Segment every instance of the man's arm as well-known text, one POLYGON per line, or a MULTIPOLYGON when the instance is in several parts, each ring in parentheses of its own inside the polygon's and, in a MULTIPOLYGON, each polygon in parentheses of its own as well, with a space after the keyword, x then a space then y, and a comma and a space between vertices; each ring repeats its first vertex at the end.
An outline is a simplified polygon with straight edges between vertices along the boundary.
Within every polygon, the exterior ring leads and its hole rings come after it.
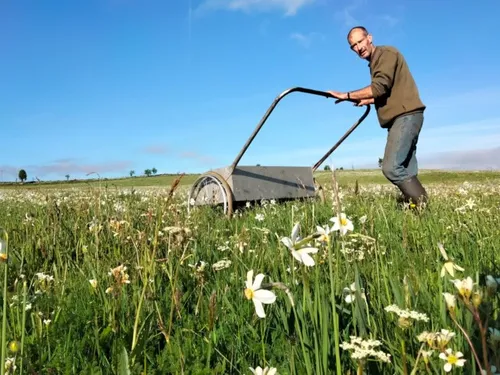
POLYGON ((368 99, 372 99, 374 98, 372 88, 372 86, 370 85, 366 87, 355 91, 351 91, 351 92, 345 94, 346 98, 346 99, 361 100, 368 99))
POLYGON ((372 80, 370 85, 358 90, 343 93, 332 91, 328 91, 336 98, 342 100, 349 100, 356 101, 368 99, 374 99, 386 95, 392 88, 394 80, 394 76, 397 63, 397 55, 391 51, 387 51, 380 56, 372 68, 373 70, 372 80))

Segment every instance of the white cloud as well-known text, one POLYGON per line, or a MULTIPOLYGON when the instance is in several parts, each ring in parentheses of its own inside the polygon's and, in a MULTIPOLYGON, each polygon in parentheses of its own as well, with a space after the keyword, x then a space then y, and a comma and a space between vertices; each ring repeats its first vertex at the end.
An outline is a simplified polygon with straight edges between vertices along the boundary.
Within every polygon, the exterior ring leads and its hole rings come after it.
POLYGON ((423 167, 429 169, 471 170, 500 170, 500 147, 494 147, 496 148, 484 149, 463 150, 447 152, 440 152, 427 155, 421 158, 419 164, 423 167))
POLYGON ((264 12, 277 11, 284 12, 285 16, 295 16, 300 9, 315 2, 317 0, 205 0, 196 10, 197 13, 210 10, 221 9, 236 11, 252 12, 253 11, 264 12))
MULTIPOLYGON (((480 150, 495 149, 497 153, 500 142, 500 118, 492 118, 478 121, 447 126, 436 127, 425 123, 420 136, 417 153, 420 167, 431 168, 451 168, 461 161, 468 159, 468 168, 481 169, 497 168, 500 163, 489 160, 480 150), (442 154, 436 154, 437 149, 442 154)), ((386 139, 386 133, 385 129, 380 129, 380 136, 354 141, 347 138, 333 154, 324 163, 333 162, 335 166, 347 168, 372 168, 377 167, 378 158, 383 156, 386 139)), ((299 149, 288 152, 280 152, 264 154, 260 154, 255 162, 264 165, 270 160, 275 165, 312 165, 324 155, 330 148, 332 144, 323 144, 325 145, 299 149)), ((252 160, 245 164, 253 164, 252 160)))

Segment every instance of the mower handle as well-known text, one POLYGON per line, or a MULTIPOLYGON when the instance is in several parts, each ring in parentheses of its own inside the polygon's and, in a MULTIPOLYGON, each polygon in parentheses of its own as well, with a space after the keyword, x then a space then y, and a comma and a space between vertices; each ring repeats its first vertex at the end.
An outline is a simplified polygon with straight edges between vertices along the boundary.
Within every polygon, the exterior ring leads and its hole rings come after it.
MULTIPOLYGON (((300 92, 314 95, 323 96, 327 98, 334 98, 334 96, 327 92, 301 87, 294 87, 284 91, 277 96, 260 121, 255 129, 231 165, 231 175, 234 171, 234 170, 249 146, 260 130, 267 119, 278 103, 282 99, 287 95, 293 92, 300 92)), ((366 105, 366 110, 364 114, 348 131, 313 167, 314 172, 326 159, 354 130, 366 117, 370 111, 370 105, 366 105)))

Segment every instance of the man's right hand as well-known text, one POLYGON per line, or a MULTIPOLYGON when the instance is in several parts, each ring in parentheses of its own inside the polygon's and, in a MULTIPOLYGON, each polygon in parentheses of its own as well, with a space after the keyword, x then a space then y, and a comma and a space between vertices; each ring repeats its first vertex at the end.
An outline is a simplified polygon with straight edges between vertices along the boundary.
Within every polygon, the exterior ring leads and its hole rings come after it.
POLYGON ((370 99, 363 99, 358 102, 354 103, 355 106, 361 106, 365 105, 374 104, 374 99, 372 98, 370 99))

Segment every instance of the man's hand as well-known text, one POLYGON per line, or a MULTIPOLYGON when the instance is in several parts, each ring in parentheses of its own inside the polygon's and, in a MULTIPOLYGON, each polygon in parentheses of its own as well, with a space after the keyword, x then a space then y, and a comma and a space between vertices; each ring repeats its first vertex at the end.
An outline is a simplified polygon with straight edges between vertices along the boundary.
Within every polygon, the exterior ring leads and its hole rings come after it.
POLYGON ((356 102, 354 105, 359 107, 360 106, 374 104, 374 100, 373 98, 371 99, 364 99, 357 101, 356 102))
POLYGON ((334 91, 326 91, 335 98, 339 100, 348 100, 347 93, 338 92, 334 91))

